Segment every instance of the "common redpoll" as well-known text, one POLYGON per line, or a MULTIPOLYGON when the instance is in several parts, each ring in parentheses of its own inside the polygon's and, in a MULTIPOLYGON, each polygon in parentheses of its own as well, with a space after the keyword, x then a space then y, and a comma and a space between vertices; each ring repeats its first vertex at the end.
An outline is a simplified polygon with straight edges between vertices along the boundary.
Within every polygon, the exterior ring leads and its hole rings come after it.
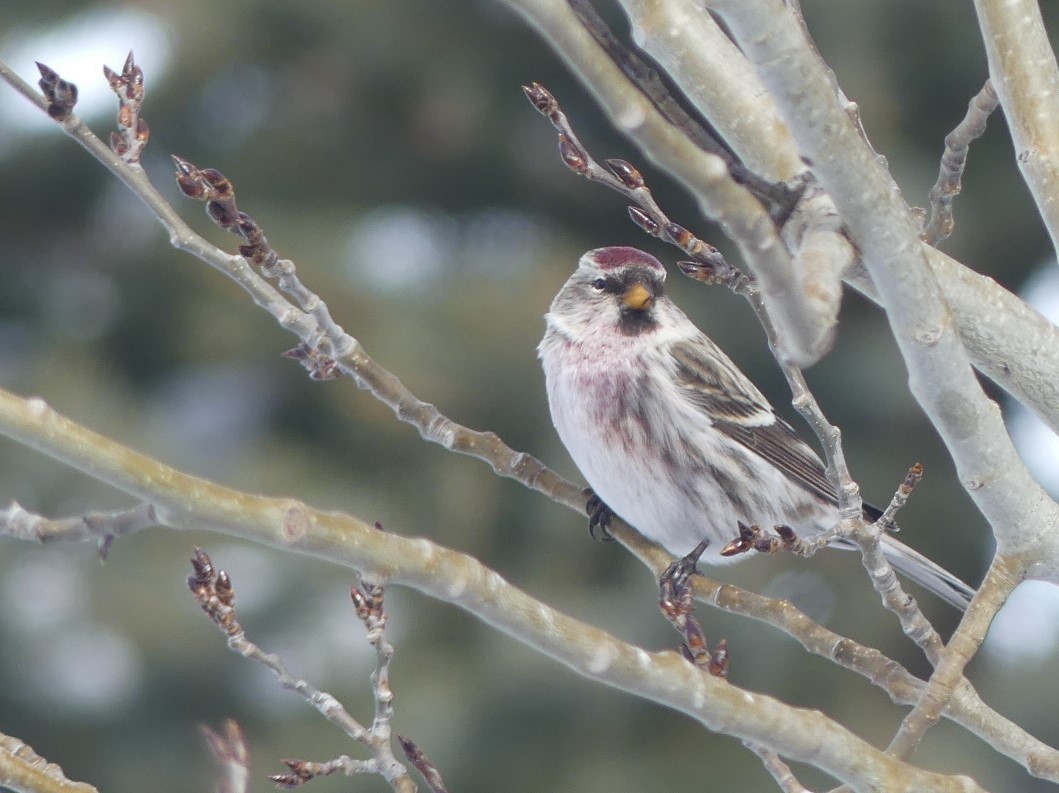
MULTIPOLYGON (((832 528, 840 519, 835 495, 819 456, 776 414, 767 400, 734 364, 664 293, 665 269, 653 256, 627 246, 590 250, 553 301, 546 317, 547 329, 538 351, 545 372, 551 415, 560 438, 597 497, 617 515, 677 556, 683 556, 703 539, 710 541, 704 560, 708 563, 727 561, 718 551, 738 534, 738 522, 770 528, 785 524, 804 537, 832 528)), ((959 608, 965 608, 973 592, 968 585, 887 534, 882 541, 884 553, 897 570, 959 608)), ((869 518, 879 513, 866 508, 869 518)))

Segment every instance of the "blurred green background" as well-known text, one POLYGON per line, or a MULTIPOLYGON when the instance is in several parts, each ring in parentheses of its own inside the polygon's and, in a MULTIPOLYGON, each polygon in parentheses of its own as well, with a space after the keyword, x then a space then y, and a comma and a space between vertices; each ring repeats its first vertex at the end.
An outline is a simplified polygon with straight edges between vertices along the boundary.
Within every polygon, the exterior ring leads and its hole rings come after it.
MULTIPOLYGON (((175 190, 168 153, 221 170, 235 182, 239 202, 374 358, 457 422, 497 431, 508 443, 577 478, 550 425, 535 350, 548 304, 584 250, 602 245, 635 244, 672 263, 678 256, 629 225, 621 198, 575 177, 557 159, 554 133, 521 96, 520 84, 539 79, 557 95, 582 138, 598 158, 619 156, 639 164, 669 215, 731 252, 691 202, 616 132, 543 43, 505 7, 494 3, 248 3, 17 3, 0 1, 0 56, 31 82, 40 59, 80 86, 83 114, 102 137, 113 127, 116 103, 101 77, 103 62, 118 70, 131 47, 146 71, 147 172, 197 230, 229 251, 237 245, 175 190)), ((199 262, 175 251, 138 201, 5 85, 0 101, 0 386, 45 399, 70 417, 184 470, 254 492, 293 496, 466 551, 544 601, 649 649, 676 647, 675 635, 657 612, 652 577, 617 547, 591 542, 582 517, 431 444, 348 381, 315 383, 278 354, 295 343, 235 286, 199 262)), ((217 775, 195 728, 232 716, 245 727, 253 754, 253 790, 267 790, 283 756, 322 760, 359 750, 259 669, 229 652, 184 587, 191 548, 199 543, 232 575, 250 636, 368 720, 370 652, 348 604, 349 571, 211 535, 156 530, 117 542, 103 565, 91 547, 0 542, 0 731, 19 736, 71 775, 111 793, 208 789, 217 775)), ((773 782, 738 741, 704 731, 684 717, 589 682, 447 605, 397 587, 388 591, 398 732, 415 739, 440 767, 452 791, 769 790, 773 782)), ((985 78, 985 56, 968 3, 803 1, 810 27, 911 204, 925 205, 945 137, 985 78)), ((808 374, 820 401, 844 433, 847 456, 867 498, 884 504, 910 464, 922 460, 927 476, 902 515, 903 539, 976 584, 993 548, 986 527, 957 483, 944 449, 909 395, 900 359, 879 310, 850 294, 835 351, 808 374)), ((1016 290, 1051 253, 998 114, 973 148, 948 253, 1016 290)), ((733 683, 825 712, 877 745, 885 745, 904 712, 863 680, 809 655, 771 629, 701 609, 708 636, 730 640, 733 683)), ((879 648, 922 676, 928 668, 874 599, 855 555, 825 553, 810 561, 762 557, 716 575, 794 601, 833 628, 879 648)), ((1027 634, 989 645, 969 669, 985 700, 1049 743, 1059 741, 1051 693, 1057 641, 1031 609, 1020 616, 1039 641, 1026 653, 1027 634)), ((125 506, 129 499, 26 448, 0 439, 0 498, 55 516, 125 506)), ((751 312, 737 297, 674 276, 673 295, 792 419, 785 387, 751 312)), ((1046 789, 960 731, 944 724, 930 733, 915 761, 933 769, 970 774, 991 789, 1046 789)), ((319 790, 386 790, 380 778, 315 780, 319 790)), ((926 597, 923 606, 947 634, 957 615, 926 597)), ((822 775, 798 768, 803 784, 825 785, 822 775)))

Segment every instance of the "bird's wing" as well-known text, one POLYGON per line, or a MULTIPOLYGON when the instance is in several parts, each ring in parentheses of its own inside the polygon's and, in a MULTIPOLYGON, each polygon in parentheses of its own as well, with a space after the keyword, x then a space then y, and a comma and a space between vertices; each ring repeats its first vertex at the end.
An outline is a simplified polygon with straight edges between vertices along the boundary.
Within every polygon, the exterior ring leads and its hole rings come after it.
POLYGON ((707 416, 718 431, 769 462, 794 482, 827 501, 836 503, 835 493, 827 478, 823 464, 813 449, 799 437, 791 426, 776 415, 767 401, 746 377, 716 348, 711 349, 700 342, 690 341, 674 345, 670 350, 676 365, 677 385, 690 402, 707 416))

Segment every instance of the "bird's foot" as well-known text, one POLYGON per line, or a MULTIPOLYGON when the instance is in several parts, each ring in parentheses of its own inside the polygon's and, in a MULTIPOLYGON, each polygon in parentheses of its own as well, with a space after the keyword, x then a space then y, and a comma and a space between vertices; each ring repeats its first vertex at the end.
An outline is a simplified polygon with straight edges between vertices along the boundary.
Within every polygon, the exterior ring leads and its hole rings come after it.
POLYGON ((614 513, 591 488, 586 488, 584 492, 588 499, 586 505, 586 511, 589 518, 589 533, 594 540, 605 542, 614 542, 613 538, 609 531, 609 525, 614 513))
POLYGON ((659 578, 659 607, 663 614, 683 638, 681 650, 686 659, 715 676, 726 678, 728 673, 729 658, 726 640, 722 640, 713 651, 708 648, 703 630, 693 613, 693 592, 689 582, 691 576, 697 572, 696 564, 709 543, 703 541, 687 555, 669 565, 659 578))
POLYGON ((803 549, 803 543, 790 526, 778 525, 774 526, 775 534, 768 533, 755 524, 748 525, 738 521, 739 536, 725 545, 719 552, 721 556, 732 556, 748 552, 752 550, 762 553, 772 553, 782 550, 800 554, 803 549))

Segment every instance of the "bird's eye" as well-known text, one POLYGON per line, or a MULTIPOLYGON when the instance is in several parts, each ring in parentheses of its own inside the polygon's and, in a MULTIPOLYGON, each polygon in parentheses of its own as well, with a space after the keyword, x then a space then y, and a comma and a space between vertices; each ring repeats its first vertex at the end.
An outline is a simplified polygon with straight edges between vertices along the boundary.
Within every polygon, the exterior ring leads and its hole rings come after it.
POLYGON ((607 283, 604 278, 598 278, 592 284, 593 288, 599 291, 603 291, 606 287, 607 283))

